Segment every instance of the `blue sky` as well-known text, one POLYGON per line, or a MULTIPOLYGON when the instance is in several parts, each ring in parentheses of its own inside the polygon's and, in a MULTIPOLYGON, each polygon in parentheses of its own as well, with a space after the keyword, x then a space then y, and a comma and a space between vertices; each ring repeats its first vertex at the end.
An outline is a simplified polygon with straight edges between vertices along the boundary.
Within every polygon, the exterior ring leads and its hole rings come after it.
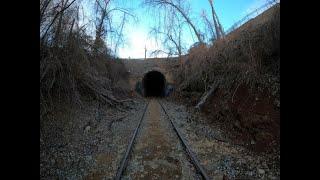
MULTIPOLYGON (((123 7, 130 8, 135 15, 138 21, 131 19, 128 21, 124 28, 125 42, 121 47, 120 45, 118 52, 118 56, 122 58, 144 58, 144 47, 146 46, 149 52, 153 50, 160 49, 164 49, 163 45, 156 42, 152 37, 148 36, 149 31, 155 24, 155 18, 151 12, 155 11, 142 6, 141 5, 142 0, 118 0, 115 6, 119 6, 123 7)), ((267 2, 271 0, 213 0, 215 10, 219 18, 221 24, 224 30, 226 30, 232 26, 236 22, 243 18, 247 14, 267 3, 267 2)), ((196 26, 200 29, 203 29, 201 13, 204 9, 209 16, 211 13, 210 8, 208 0, 184 0, 190 4, 191 12, 191 18, 196 26)), ((193 33, 186 28, 183 38, 184 43, 187 50, 196 40, 193 33)), ((146 55, 149 56, 149 53, 146 55)))

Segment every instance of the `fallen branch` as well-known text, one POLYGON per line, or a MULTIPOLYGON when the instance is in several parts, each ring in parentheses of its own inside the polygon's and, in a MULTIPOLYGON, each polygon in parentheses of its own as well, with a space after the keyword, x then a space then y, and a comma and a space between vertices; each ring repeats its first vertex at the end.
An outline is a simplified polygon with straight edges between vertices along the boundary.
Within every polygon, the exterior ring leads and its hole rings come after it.
POLYGON ((109 90, 105 88, 100 84, 98 82, 94 81, 94 78, 89 78, 87 75, 84 79, 83 77, 81 82, 86 86, 86 87, 92 91, 95 96, 101 100, 102 100, 112 106, 113 106, 116 104, 122 104, 122 102, 118 100, 112 95, 112 91, 109 90))
POLYGON ((198 104, 197 104, 195 108, 199 110, 200 110, 209 97, 212 95, 218 86, 219 83, 216 83, 212 85, 211 86, 209 90, 210 91, 204 92, 204 93, 200 99, 201 99, 198 104))
POLYGON ((235 90, 233 94, 232 98, 231 102, 232 100, 232 104, 234 101, 234 96, 236 92, 240 85, 240 83, 239 83, 235 90))

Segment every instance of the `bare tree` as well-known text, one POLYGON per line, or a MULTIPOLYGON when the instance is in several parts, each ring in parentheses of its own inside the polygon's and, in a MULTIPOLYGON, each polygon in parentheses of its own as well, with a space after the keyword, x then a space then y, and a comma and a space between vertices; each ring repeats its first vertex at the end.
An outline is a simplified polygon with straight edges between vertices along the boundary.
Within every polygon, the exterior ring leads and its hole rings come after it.
POLYGON ((187 10, 183 8, 181 0, 146 0, 143 2, 147 5, 149 5, 155 7, 171 7, 177 11, 185 20, 192 29, 195 34, 197 38, 200 43, 203 43, 203 40, 200 33, 199 32, 196 28, 195 26, 188 15, 187 10))
POLYGON ((49 31, 53 29, 52 28, 58 18, 59 18, 55 31, 56 31, 56 35, 52 37, 54 38, 53 39, 57 40, 61 30, 61 25, 63 18, 63 16, 64 12, 77 0, 73 0, 72 2, 68 3, 69 0, 64 1, 64 0, 59 1, 57 4, 53 5, 53 7, 49 13, 48 11, 49 17, 51 13, 53 16, 53 18, 48 18, 44 20, 44 15, 46 14, 47 8, 51 2, 50 0, 44 0, 41 8, 40 9, 40 33, 42 30, 41 44, 43 44, 46 38, 49 31), (48 20, 49 21, 45 27, 42 26, 45 20, 47 20, 48 19, 52 19, 50 20, 52 21, 48 20))
POLYGON ((43 23, 45 14, 46 13, 48 8, 51 3, 52 5, 51 1, 53 0, 41 0, 40 3, 40 25, 43 23))
POLYGON ((119 45, 122 41, 123 34, 122 33, 125 23, 127 20, 127 16, 135 17, 134 16, 134 15, 130 13, 128 9, 117 7, 111 7, 111 0, 96 0, 95 3, 96 21, 95 23, 96 33, 94 45, 95 47, 95 51, 107 48, 103 44, 107 44, 108 36, 110 37, 110 40, 113 44, 113 40, 115 39, 114 52, 116 52, 119 45), (116 11, 122 13, 122 20, 119 26, 117 27, 113 24, 112 19, 112 13, 116 11))
POLYGON ((127 14, 124 13, 122 19, 121 23, 119 28, 116 29, 120 29, 119 30, 115 46, 114 47, 114 51, 116 55, 117 53, 118 47, 120 44, 124 42, 123 37, 123 30, 125 23, 127 19, 127 14))
POLYGON ((182 25, 183 23, 175 13, 175 11, 171 11, 171 12, 168 16, 168 21, 162 27, 160 23, 158 26, 152 28, 150 32, 151 35, 156 38, 157 42, 160 38, 162 41, 162 43, 166 50, 155 50, 152 54, 158 55, 156 54, 162 53, 167 54, 168 57, 173 56, 173 55, 178 56, 180 63, 182 62, 182 59, 181 59, 183 51, 181 36, 182 36, 182 25))
MULTIPOLYGON (((80 92, 87 92, 103 102, 112 105, 122 103, 113 96, 111 89, 113 79, 109 77, 110 73, 105 65, 104 60, 110 60, 105 56, 100 56, 103 58, 98 58, 94 57, 95 43, 107 49, 111 48, 104 42, 105 38, 106 32, 110 33, 114 29, 119 29, 115 35, 119 35, 123 28, 125 20, 118 26, 112 22, 111 16, 116 9, 124 14, 129 14, 123 9, 110 7, 110 0, 97 0, 92 3, 96 3, 97 19, 88 19, 89 21, 96 22, 96 26, 89 22, 85 22, 80 25, 79 21, 80 17, 80 0, 40 0, 40 109, 41 118, 48 111, 54 102, 54 99, 76 102, 80 102, 80 92), (87 27, 96 29, 96 38, 86 30, 87 27), (93 60, 93 64, 89 63, 93 60)), ((118 45, 122 39, 117 39, 118 45)))
POLYGON ((212 15, 214 26, 216 33, 217 39, 219 39, 224 36, 224 31, 223 33, 222 27, 220 23, 218 18, 214 9, 213 2, 213 0, 208 0, 211 8, 212 15))
POLYGON ((207 12, 203 10, 201 14, 201 18, 202 17, 205 24, 205 31, 206 33, 204 34, 209 34, 206 36, 210 36, 210 41, 213 43, 215 39, 217 39, 216 35, 214 31, 214 29, 212 23, 208 18, 206 13, 207 12))
MULTIPOLYGON (((158 29, 154 28, 151 28, 153 29, 149 32, 154 34, 163 35, 164 37, 163 44, 168 45, 169 43, 168 41, 174 45, 174 48, 177 50, 172 50, 172 49, 172 45, 171 47, 170 45, 166 48, 171 49, 171 51, 165 53, 165 54, 174 55, 179 55, 177 56, 181 57, 182 53, 181 43, 176 39, 175 38, 170 32, 164 32, 158 29)), ((166 52, 162 50, 160 51, 156 50, 155 52, 166 52)))

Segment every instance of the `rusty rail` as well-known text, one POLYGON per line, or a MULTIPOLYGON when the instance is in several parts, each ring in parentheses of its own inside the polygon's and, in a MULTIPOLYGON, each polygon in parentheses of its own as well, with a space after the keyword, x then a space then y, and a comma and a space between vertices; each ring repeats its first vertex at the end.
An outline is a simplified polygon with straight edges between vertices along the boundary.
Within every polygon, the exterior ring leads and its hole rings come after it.
MULTIPOLYGON (((202 166, 200 165, 199 161, 196 156, 192 151, 185 139, 182 136, 180 132, 177 128, 175 124, 172 120, 168 114, 166 110, 161 103, 160 103, 158 99, 157 101, 167 116, 173 128, 186 151, 195 167, 197 171, 205 180, 209 180, 209 178, 202 166)), ((132 150, 133 145, 143 120, 147 109, 149 104, 149 102, 148 102, 145 107, 144 111, 138 125, 137 126, 128 145, 127 149, 119 167, 117 171, 117 173, 114 179, 116 180, 120 180, 126 168, 128 161, 129 156, 132 150)))
POLYGON ((192 151, 185 139, 183 137, 173 121, 172 120, 168 114, 166 110, 160 102, 159 100, 158 102, 167 116, 170 121, 172 125, 174 130, 181 141, 183 146, 184 146, 188 154, 191 159, 192 162, 195 166, 197 170, 200 174, 205 180, 209 180, 209 178, 207 174, 200 164, 199 161, 195 155, 192 151))
POLYGON ((137 126, 133 134, 126 151, 125 155, 124 155, 120 165, 117 172, 115 179, 116 180, 120 180, 123 173, 126 167, 128 160, 129 154, 131 153, 133 144, 139 130, 146 111, 149 104, 149 102, 148 102, 145 107, 144 111, 138 125, 137 126))

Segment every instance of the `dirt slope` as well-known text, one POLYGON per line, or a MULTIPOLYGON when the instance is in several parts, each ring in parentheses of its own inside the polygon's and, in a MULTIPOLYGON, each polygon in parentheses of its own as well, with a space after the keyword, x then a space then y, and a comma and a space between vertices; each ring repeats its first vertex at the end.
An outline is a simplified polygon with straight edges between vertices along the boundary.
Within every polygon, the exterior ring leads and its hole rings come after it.
POLYGON ((202 110, 208 117, 209 123, 218 123, 230 136, 237 143, 250 144, 248 148, 260 152, 264 152, 277 151, 280 139, 280 4, 277 4, 268 10, 242 26, 238 29, 228 35, 224 39, 217 41, 212 47, 200 46, 192 49, 184 65, 184 70, 176 77, 180 83, 179 90, 176 94, 177 98, 194 107, 200 99, 203 93, 207 92, 212 84, 219 82, 219 86, 211 97, 207 101, 204 105, 202 110))

